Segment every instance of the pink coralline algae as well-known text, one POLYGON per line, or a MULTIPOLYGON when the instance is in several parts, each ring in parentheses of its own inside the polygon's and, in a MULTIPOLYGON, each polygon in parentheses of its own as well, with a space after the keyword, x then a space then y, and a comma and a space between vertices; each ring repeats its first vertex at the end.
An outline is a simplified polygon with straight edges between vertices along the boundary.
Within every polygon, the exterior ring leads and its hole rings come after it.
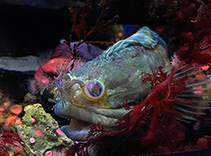
POLYGON ((202 137, 197 140, 197 145, 199 149, 207 149, 208 147, 208 140, 204 137, 202 137))

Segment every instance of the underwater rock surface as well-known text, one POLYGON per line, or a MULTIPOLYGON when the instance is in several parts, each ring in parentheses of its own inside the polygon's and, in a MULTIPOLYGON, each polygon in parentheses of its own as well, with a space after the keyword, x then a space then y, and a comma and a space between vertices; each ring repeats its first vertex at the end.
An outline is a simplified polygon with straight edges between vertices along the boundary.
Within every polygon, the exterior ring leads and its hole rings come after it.
POLYGON ((34 56, 28 56, 24 57, 13 58, 9 57, 0 57, 0 69, 2 69, 12 71, 18 71, 23 72, 34 71, 38 70, 39 67, 43 64, 41 60, 38 57, 34 56))
POLYGON ((14 124, 13 127, 14 131, 18 134, 25 144, 25 149, 28 154, 35 154, 36 156, 40 156, 44 155, 45 152, 49 150, 54 151, 61 151, 62 148, 68 147, 72 144, 72 140, 68 138, 62 133, 60 133, 58 123, 52 118, 50 114, 45 112, 41 105, 41 104, 36 103, 38 104, 29 105, 24 108, 25 114, 22 118, 22 123, 24 123, 20 125, 14 124))

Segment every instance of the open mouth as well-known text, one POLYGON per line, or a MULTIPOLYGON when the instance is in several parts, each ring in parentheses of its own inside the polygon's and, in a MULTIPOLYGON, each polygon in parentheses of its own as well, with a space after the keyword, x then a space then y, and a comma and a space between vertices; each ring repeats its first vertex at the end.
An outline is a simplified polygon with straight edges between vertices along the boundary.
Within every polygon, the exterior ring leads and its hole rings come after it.
POLYGON ((88 135, 90 131, 90 129, 91 123, 86 122, 82 121, 72 118, 70 122, 70 125, 66 125, 61 127, 61 130, 65 133, 67 137, 71 138, 72 140, 79 141, 84 141, 86 140, 88 135))
POLYGON ((74 140, 86 140, 88 134, 90 130, 90 126, 94 123, 101 123, 101 125, 103 125, 105 129, 109 130, 113 130, 118 129, 118 125, 116 123, 120 117, 124 116, 125 114, 129 112, 129 111, 124 109, 124 108, 111 109, 107 109, 92 107, 83 108, 78 106, 76 106, 70 103, 66 103, 58 102, 54 107, 54 111, 56 115, 66 118, 71 119, 70 125, 62 126, 61 129, 68 137, 74 140))

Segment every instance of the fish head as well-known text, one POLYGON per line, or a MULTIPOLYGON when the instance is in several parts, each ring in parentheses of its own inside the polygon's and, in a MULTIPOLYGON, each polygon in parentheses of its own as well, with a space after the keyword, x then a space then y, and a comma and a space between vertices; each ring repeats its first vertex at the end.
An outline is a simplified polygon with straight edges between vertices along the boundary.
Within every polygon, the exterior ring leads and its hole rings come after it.
POLYGON ((167 53, 166 44, 160 39, 156 33, 145 27, 126 40, 121 40, 106 50, 100 55, 94 59, 85 63, 84 65, 72 73, 64 74, 57 79, 54 92, 56 104, 54 107, 55 114, 61 117, 72 119, 71 120, 70 126, 63 128, 63 130, 67 136, 75 140, 80 139, 85 139, 84 136, 88 133, 89 129, 87 125, 95 123, 99 123, 105 127, 114 128, 118 127, 117 121, 130 111, 122 106, 126 103, 132 107, 137 105, 137 101, 140 101, 146 98, 151 89, 151 84, 148 82, 144 82, 141 75, 143 72, 151 74, 157 70, 159 66, 166 66, 169 62, 167 58, 167 53), (86 125, 84 128, 78 127, 80 125, 86 125))

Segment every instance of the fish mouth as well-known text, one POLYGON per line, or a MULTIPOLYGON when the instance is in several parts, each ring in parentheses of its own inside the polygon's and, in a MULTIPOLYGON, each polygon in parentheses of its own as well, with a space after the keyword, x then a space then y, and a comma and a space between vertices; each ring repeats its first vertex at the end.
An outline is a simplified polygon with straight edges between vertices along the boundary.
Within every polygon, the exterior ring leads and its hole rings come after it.
POLYGON ((75 141, 85 141, 88 137, 89 131, 90 133, 90 128, 91 124, 86 122, 82 121, 72 118, 70 122, 70 125, 66 125, 61 127, 61 129, 65 134, 66 136, 75 141))
MULTIPOLYGON (((66 136, 75 141, 86 141, 94 137, 95 136, 90 133, 91 132, 92 126, 94 124, 90 123, 89 123, 72 118, 70 122, 70 125, 66 125, 61 127, 61 129, 65 134, 66 136)), ((109 127, 103 126, 104 130, 110 131, 114 132, 119 130, 119 128, 117 127, 109 127)))
POLYGON ((125 114, 129 112, 129 110, 125 110, 124 108, 108 109, 99 108, 93 107, 85 107, 87 108, 77 106, 70 103, 71 102, 65 103, 64 103, 60 101, 54 106, 54 113, 59 116, 65 118, 71 119, 70 124, 71 125, 62 126, 61 129, 67 136, 73 140, 81 141, 83 140, 87 140, 88 133, 90 132, 90 126, 95 123, 99 123, 104 126, 105 129, 115 131, 120 126, 116 123, 120 117, 124 116, 125 114))

